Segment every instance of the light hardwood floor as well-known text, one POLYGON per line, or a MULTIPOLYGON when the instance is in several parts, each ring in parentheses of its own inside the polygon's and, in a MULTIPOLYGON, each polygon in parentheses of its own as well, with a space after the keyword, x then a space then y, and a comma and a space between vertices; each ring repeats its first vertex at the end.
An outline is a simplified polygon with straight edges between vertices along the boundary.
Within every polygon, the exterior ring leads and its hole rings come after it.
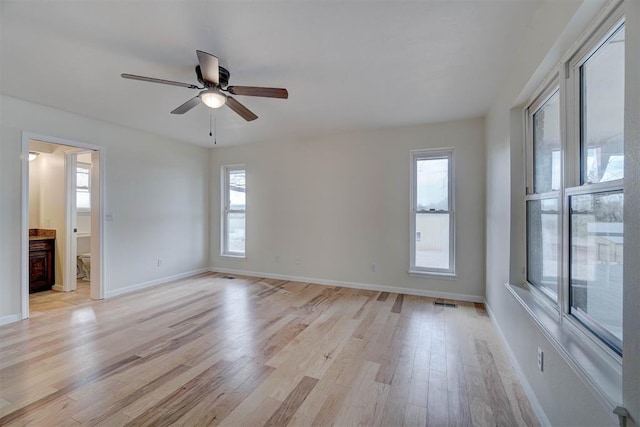
POLYGON ((29 295, 29 306, 31 318, 39 316, 46 312, 57 308, 68 307, 72 307, 86 304, 91 302, 90 293, 90 286, 89 281, 77 280, 77 291, 65 293, 52 290, 34 293, 29 295))
POLYGON ((539 425, 481 304, 458 302, 458 309, 439 306, 430 298, 246 277, 225 278, 219 274, 209 273, 124 296, 77 305, 69 304, 41 312, 36 317, 0 328, 0 425, 220 425, 235 426, 334 425, 425 426, 466 425, 489 426, 539 425))

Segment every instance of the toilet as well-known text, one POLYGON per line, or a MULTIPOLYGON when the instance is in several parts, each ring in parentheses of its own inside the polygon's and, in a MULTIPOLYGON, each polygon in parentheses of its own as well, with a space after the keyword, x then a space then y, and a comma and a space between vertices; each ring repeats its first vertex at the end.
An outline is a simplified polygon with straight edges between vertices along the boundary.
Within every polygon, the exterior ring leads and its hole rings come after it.
POLYGON ((85 253, 78 256, 84 276, 83 280, 88 281, 90 281, 90 253, 85 253))

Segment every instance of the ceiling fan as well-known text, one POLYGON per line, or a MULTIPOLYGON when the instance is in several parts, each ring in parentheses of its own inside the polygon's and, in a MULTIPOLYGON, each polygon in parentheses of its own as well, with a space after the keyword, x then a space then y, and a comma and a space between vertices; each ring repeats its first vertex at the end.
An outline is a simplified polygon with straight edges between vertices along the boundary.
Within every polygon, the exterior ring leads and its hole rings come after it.
POLYGON ((196 50, 199 64, 195 68, 198 81, 202 84, 202 87, 192 84, 124 73, 120 74, 122 78, 184 87, 190 89, 200 90, 200 93, 173 110, 171 114, 184 114, 199 104, 202 103, 211 108, 218 108, 226 105, 247 121, 255 120, 259 117, 228 94, 244 96, 253 96, 284 99, 288 99, 288 91, 283 88, 276 88, 245 86, 228 86, 230 74, 228 70, 219 65, 217 57, 204 51, 196 50))

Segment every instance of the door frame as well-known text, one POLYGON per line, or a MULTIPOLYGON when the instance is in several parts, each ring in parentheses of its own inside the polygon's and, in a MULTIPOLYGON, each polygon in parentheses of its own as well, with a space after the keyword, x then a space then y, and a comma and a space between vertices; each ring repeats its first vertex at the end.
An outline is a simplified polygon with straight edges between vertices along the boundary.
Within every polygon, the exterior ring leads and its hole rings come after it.
POLYGON ((62 290, 66 292, 77 290, 77 248, 77 219, 76 196, 76 179, 77 152, 65 152, 65 202, 66 208, 65 212, 66 232, 66 260, 64 268, 64 281, 62 290))
POLYGON ((28 236, 29 224, 29 165, 28 161, 29 147, 29 141, 33 140, 72 147, 92 151, 92 168, 91 231, 92 236, 91 243, 91 260, 90 295, 92 299, 103 299, 105 294, 105 259, 104 212, 105 190, 105 151, 104 147, 76 140, 39 134, 34 132, 22 131, 21 208, 21 251, 20 255, 21 267, 21 319, 29 318, 29 288, 28 284, 29 278, 28 270, 29 246, 28 236))

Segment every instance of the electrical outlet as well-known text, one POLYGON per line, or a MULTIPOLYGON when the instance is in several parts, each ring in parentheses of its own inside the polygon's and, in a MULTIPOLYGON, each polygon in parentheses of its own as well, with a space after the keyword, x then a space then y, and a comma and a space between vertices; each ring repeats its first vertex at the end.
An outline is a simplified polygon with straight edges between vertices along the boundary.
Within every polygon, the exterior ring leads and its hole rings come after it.
POLYGON ((371 270, 372 272, 376 272, 376 269, 377 267, 375 263, 372 263, 371 266, 371 270))
POLYGON ((539 346, 537 349, 537 364, 539 371, 543 372, 543 365, 544 367, 543 360, 543 352, 541 348, 539 346))
POLYGON ((301 263, 301 260, 299 256, 297 256, 295 260, 295 264, 298 265, 302 264, 301 263))
POLYGON ((274 257, 276 263, 279 263, 280 261, 280 256, 278 255, 276 255, 275 258, 274 257))
POLYGON ((162 259, 158 258, 157 261, 157 267, 161 267, 162 265, 162 259))

